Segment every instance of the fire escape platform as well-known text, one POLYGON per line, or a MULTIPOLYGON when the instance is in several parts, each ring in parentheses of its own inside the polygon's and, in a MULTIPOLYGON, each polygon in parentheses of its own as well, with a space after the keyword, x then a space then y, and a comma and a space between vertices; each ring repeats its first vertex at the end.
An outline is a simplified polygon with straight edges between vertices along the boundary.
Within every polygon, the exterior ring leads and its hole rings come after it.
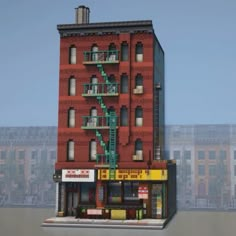
POLYGON ((106 61, 102 60, 103 61, 83 61, 83 64, 85 65, 89 65, 104 64, 118 64, 119 62, 119 60, 110 61, 106 61))
MULTIPOLYGON (((100 129, 101 130, 106 129, 110 129, 110 127, 108 126, 81 126, 81 129, 88 130, 100 129)), ((118 126, 116 126, 116 129, 118 129, 118 126)))
POLYGON ((85 94, 85 93, 81 95, 84 97, 90 97, 105 96, 109 97, 112 96, 119 96, 119 93, 104 93, 90 94, 85 94))

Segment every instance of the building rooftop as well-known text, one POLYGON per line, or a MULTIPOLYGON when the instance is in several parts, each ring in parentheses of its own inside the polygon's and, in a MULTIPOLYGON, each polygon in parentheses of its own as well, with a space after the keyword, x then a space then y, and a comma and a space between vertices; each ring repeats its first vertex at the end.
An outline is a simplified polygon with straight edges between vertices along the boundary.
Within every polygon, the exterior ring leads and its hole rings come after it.
POLYGON ((109 22, 92 23, 86 24, 61 24, 57 25, 57 28, 59 32, 62 37, 71 36, 77 34, 81 35, 98 34, 117 34, 127 32, 131 32, 136 33, 141 32, 154 33, 153 25, 151 20, 142 20, 138 21, 131 21, 109 22))

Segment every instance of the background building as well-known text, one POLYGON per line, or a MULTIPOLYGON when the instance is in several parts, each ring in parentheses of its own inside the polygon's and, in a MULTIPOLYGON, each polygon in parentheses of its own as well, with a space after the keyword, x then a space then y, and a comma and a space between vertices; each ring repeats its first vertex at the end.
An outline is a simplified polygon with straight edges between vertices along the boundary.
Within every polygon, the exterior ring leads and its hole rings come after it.
POLYGON ((51 178, 53 173, 54 165, 56 158, 56 149, 57 131, 55 127, 1 127, 0 130, 0 205, 5 206, 21 205, 44 206, 53 206, 55 203, 55 185, 51 178))
MULTIPOLYGON (((216 209, 236 209, 236 125, 222 125, 166 125, 166 156, 171 159, 176 159, 177 167, 177 189, 178 209, 203 209, 207 208, 216 209), (217 160, 220 155, 224 157, 223 164, 227 170, 225 177, 219 169, 213 170, 209 166, 213 165, 217 167, 217 160), (210 187, 211 177, 216 177, 221 175, 223 186, 215 181, 215 187, 210 187), (216 158, 213 160, 209 159, 210 155, 210 151, 215 151, 216 158), (205 175, 202 175, 202 169, 205 169, 205 175), (203 189, 202 183, 206 183, 203 189), (219 200, 218 205, 214 203, 219 200), (224 150, 226 153, 226 160, 225 157, 224 150), (216 190, 219 192, 211 192, 216 190)), ((55 206, 55 186, 51 178, 54 171, 54 164, 56 157, 57 127, 0 127, 0 198, 1 206, 18 204, 23 205, 31 204, 31 206, 55 206), (20 185, 29 186, 22 188, 20 185)), ((222 162, 218 162, 220 166, 222 162)))

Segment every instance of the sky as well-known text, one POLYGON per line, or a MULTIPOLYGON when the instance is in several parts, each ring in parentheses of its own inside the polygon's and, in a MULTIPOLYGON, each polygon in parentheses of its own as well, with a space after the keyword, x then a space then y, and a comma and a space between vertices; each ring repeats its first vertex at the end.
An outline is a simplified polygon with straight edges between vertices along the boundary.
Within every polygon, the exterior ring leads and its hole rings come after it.
POLYGON ((56 28, 57 24, 67 24, 74 23, 74 8, 84 4, 90 8, 90 22, 122 21, 135 20, 152 20, 155 32, 165 52, 166 107, 166 124, 181 124, 185 125, 204 124, 236 124, 236 107, 234 103, 236 99, 236 4, 236 0, 145 0, 135 0, 130 1, 124 0, 115 1, 107 0, 23 0, 0 0, 0 126, 57 126, 58 104, 59 58, 59 35, 56 28))

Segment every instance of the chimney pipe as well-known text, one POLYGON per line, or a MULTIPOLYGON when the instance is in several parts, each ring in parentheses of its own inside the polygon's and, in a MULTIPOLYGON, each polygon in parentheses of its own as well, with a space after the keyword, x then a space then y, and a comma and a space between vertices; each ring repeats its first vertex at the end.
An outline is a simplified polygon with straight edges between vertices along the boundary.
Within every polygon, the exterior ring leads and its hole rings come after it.
POLYGON ((77 8, 75 8, 75 23, 78 24, 89 24, 89 18, 90 10, 89 8, 84 6, 85 5, 82 5, 77 8))

